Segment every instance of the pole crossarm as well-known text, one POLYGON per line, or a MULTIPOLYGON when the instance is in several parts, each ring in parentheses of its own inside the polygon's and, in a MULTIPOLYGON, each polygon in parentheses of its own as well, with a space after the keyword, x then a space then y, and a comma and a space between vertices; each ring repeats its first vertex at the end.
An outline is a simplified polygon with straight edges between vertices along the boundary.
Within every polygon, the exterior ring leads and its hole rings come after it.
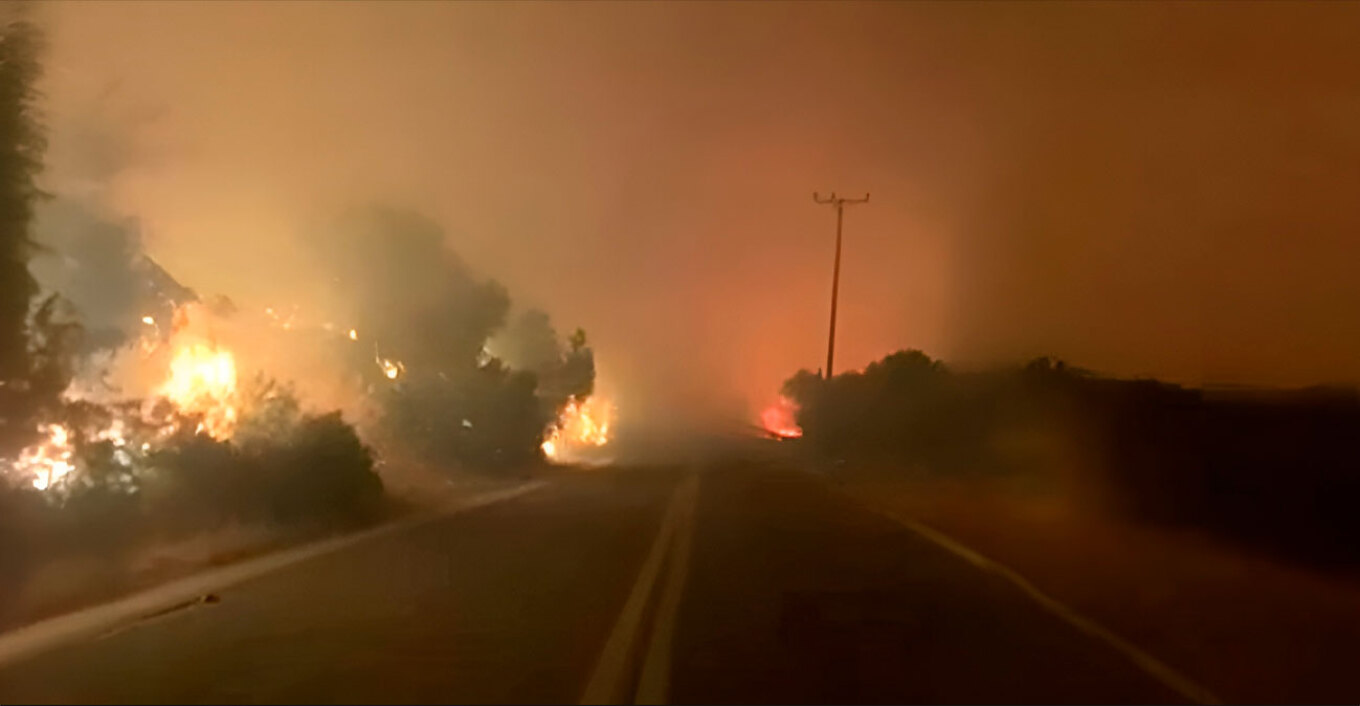
POLYGON ((834 205, 838 207, 869 202, 870 198, 870 194, 866 193, 862 198, 854 198, 838 197, 834 191, 827 197, 823 198, 818 192, 814 192, 814 201, 819 204, 834 205))

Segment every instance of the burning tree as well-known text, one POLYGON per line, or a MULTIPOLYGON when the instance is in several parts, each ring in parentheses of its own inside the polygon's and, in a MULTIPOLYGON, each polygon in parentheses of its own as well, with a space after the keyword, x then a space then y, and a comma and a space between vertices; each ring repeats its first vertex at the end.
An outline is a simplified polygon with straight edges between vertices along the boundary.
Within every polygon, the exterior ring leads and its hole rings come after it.
POLYGON ((559 413, 577 409, 572 400, 584 401, 594 388, 594 358, 581 331, 564 347, 545 312, 530 309, 506 326, 511 299, 498 282, 476 278, 467 265, 445 246, 443 229, 417 214, 380 208, 352 211, 314 240, 318 260, 327 268, 335 287, 332 306, 353 332, 352 364, 364 374, 383 413, 378 432, 385 447, 451 468, 501 468, 519 466, 537 459, 545 436, 556 432, 559 413))

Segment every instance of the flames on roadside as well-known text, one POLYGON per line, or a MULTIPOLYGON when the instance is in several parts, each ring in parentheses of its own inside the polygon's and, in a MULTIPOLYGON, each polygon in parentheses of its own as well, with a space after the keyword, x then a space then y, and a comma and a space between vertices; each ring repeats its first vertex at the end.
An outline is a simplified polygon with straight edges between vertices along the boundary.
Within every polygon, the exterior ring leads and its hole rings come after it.
POLYGON ((569 461, 586 451, 603 447, 610 442, 615 409, 611 403, 598 397, 592 396, 580 401, 572 397, 559 413, 558 418, 549 429, 541 448, 546 457, 555 461, 569 461))
MULTIPOLYGON (((173 328, 165 335, 152 315, 142 316, 143 334, 104 364, 122 369, 125 379, 146 396, 141 400, 118 400, 118 391, 77 379, 63 394, 63 401, 76 408, 100 407, 102 415, 82 415, 82 423, 56 419, 38 424, 39 440, 22 450, 15 459, 4 461, 0 472, 41 491, 56 491, 74 476, 80 464, 78 451, 82 443, 107 443, 111 448, 111 461, 131 472, 140 456, 151 449, 153 442, 170 436, 192 423, 192 430, 220 440, 231 438, 240 415, 237 362, 233 352, 213 339, 200 304, 193 302, 176 307, 173 328)), ((94 378, 103 384, 107 370, 100 370, 94 378)))
POLYGON ((798 407, 796 403, 784 396, 780 396, 778 400, 764 408, 760 415, 761 426, 771 436, 781 439, 800 438, 804 432, 797 422, 798 407))
POLYGON ((181 411, 201 418, 196 430, 218 439, 230 438, 238 420, 237 385, 237 373, 235 357, 230 351, 209 344, 195 343, 178 349, 171 359, 168 378, 159 390, 160 394, 170 401, 181 411))
MULTIPOLYGON (((298 359, 304 342, 282 346, 269 336, 313 336, 327 345, 373 345, 379 381, 394 383, 405 377, 405 363, 376 352, 378 343, 367 339, 355 328, 327 323, 310 324, 301 319, 295 307, 286 312, 266 308, 263 319, 242 323, 243 315, 224 319, 209 305, 194 301, 177 305, 169 322, 149 314, 142 317, 139 336, 108 356, 90 361, 62 395, 64 405, 79 412, 65 410, 37 426, 38 439, 13 458, 0 459, 0 479, 23 484, 60 498, 64 486, 81 477, 90 444, 103 443, 111 447, 104 452, 128 476, 127 492, 136 492, 132 479, 144 469, 145 458, 178 432, 202 434, 219 441, 231 440, 249 410, 249 396, 241 388, 257 372, 281 373, 290 379, 305 371, 308 362, 298 359), (280 359, 281 348, 289 352, 280 359)), ((615 411, 613 404, 594 395, 583 399, 571 398, 544 433, 541 450, 552 461, 570 462, 611 442, 615 411)), ((363 417, 374 387, 359 376, 339 381, 340 374, 329 389, 314 386, 311 390, 322 404, 345 407, 346 416, 363 417)))
MULTIPOLYGON (((231 325, 200 301, 189 301, 176 306, 169 327, 150 314, 142 316, 139 336, 112 354, 90 361, 62 395, 65 410, 55 415, 72 418, 47 420, 37 426, 38 439, 11 459, 0 459, 0 476, 45 492, 55 492, 76 476, 83 463, 81 449, 92 443, 108 443, 112 462, 135 474, 144 455, 166 439, 180 431, 203 434, 220 441, 232 439, 245 412, 240 355, 227 341, 231 325)), ((294 313, 284 318, 272 309, 264 311, 271 328, 294 332, 302 326, 294 313)), ((336 338, 353 342, 360 338, 355 328, 334 331, 336 338)), ((404 370, 400 361, 382 360, 394 370, 404 370)), ((254 328, 250 333, 258 338, 264 329, 254 328)), ((384 369, 385 378, 396 378, 384 369)), ((249 339, 238 335, 238 343, 249 339)))
POLYGON ((42 424, 38 429, 43 435, 43 440, 24 449, 12 466, 15 472, 28 478, 31 485, 38 490, 45 490, 60 482, 74 470, 74 450, 69 429, 62 424, 42 424))

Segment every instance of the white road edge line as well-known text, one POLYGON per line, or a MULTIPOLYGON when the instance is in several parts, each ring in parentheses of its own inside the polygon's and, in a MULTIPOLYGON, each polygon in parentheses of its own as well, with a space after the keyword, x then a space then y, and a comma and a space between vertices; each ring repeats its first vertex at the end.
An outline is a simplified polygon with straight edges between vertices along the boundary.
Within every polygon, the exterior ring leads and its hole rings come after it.
POLYGON ((843 489, 827 483, 827 485, 851 501, 903 526, 970 563, 981 570, 997 574, 1011 583, 1044 609, 1091 637, 1118 651, 1149 675, 1188 700, 1200 704, 1217 704, 1222 703, 1212 692, 1103 626, 1046 594, 1014 570, 973 550, 941 532, 910 518, 858 498, 843 489))
POLYGON ((667 703, 670 681, 674 632, 677 621, 679 605, 684 592, 693 540, 696 508, 700 482, 699 476, 693 475, 691 483, 680 491, 687 494, 675 541, 671 562, 659 602, 658 610, 641 671, 633 703, 650 705, 667 703))
POLYGON ((299 562, 322 556, 374 538, 407 530, 463 512, 512 499, 549 485, 546 480, 537 480, 507 489, 487 492, 453 503, 450 507, 360 532, 280 551, 235 564, 185 577, 117 600, 38 622, 0 634, 0 668, 83 638, 95 637, 168 607, 177 605, 299 562))
POLYGON ((624 685, 629 676, 628 669, 629 657, 642 629, 644 613, 662 567, 684 504, 687 478, 672 494, 653 543, 640 569, 634 584, 598 658, 590 679, 580 699, 580 704, 614 704, 624 697, 624 685))

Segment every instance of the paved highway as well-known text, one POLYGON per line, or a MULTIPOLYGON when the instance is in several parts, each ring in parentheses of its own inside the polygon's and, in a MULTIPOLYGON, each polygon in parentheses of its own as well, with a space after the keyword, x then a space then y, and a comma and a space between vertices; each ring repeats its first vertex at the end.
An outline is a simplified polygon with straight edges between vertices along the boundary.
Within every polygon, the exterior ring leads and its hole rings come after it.
POLYGON ((364 539, 217 590, 218 598, 0 664, 0 703, 31 702, 466 702, 781 702, 1185 702, 1205 695, 1036 599, 999 573, 985 570, 940 543, 852 503, 815 477, 766 462, 732 460, 678 468, 601 469, 564 475, 517 497, 364 539))

